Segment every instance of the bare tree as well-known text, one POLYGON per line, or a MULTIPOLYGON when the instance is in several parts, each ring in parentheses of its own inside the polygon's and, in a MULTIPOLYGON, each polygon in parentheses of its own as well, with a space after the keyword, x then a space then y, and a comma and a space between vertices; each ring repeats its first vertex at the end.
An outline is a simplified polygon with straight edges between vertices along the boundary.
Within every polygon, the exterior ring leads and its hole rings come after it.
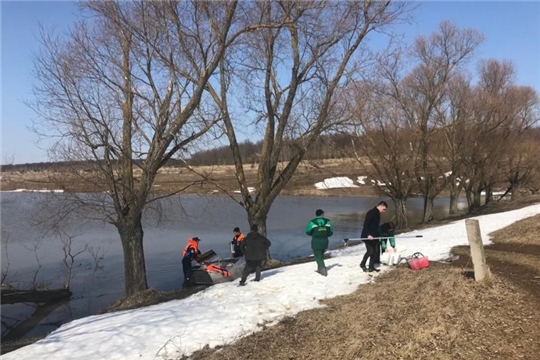
POLYGON ((459 197, 465 183, 463 176, 463 172, 462 149, 465 144, 466 124, 468 120, 471 109, 470 103, 472 94, 471 86, 469 77, 464 73, 460 73, 455 76, 448 82, 444 97, 440 103, 436 106, 436 115, 435 120, 438 127, 442 130, 434 143, 435 156, 439 156, 442 163, 446 171, 442 176, 446 181, 447 187, 449 190, 449 214, 457 214, 458 210, 457 206, 459 197))
POLYGON ((15 161, 15 156, 13 153, 9 153, 3 152, 2 157, 2 165, 14 165, 15 161))
POLYGON ((535 90, 530 87, 525 87, 517 86, 509 89, 509 93, 510 100, 508 105, 513 107, 513 110, 510 114, 512 121, 510 125, 510 134, 506 142, 502 156, 502 167, 509 185, 508 190, 511 191, 511 199, 516 200, 520 198, 521 190, 530 180, 532 175, 539 165, 539 161, 537 155, 540 150, 538 142, 526 135, 527 131, 540 121, 540 101, 538 95, 535 90))
POLYGON ((3 247, 4 251, 2 253, 2 262, 1 260, 2 265, 1 280, 0 285, 4 286, 11 266, 11 262, 9 256, 9 252, 8 247, 10 240, 10 233, 9 233, 2 228, 1 229, 1 243, 3 247))
POLYGON ((413 170, 418 160, 418 152, 416 146, 412 146, 410 134, 406 129, 408 125, 402 109, 396 101, 388 95, 382 83, 369 83, 365 81, 352 84, 346 105, 350 110, 350 123, 344 127, 344 131, 353 133, 352 142, 353 156, 365 173, 371 179, 372 183, 379 191, 392 199, 395 206, 395 223, 398 228, 406 228, 408 224, 406 202, 411 194, 415 182, 413 170))
MULTIPOLYGON (((367 50, 364 44, 369 34, 401 19, 407 12, 408 4, 401 2, 367 0, 356 2, 332 1, 270 1, 257 3, 266 22, 283 23, 281 27, 264 29, 246 34, 236 47, 229 48, 219 67, 220 76, 219 83, 209 85, 210 91, 222 114, 225 132, 234 158, 236 177, 241 193, 241 201, 229 192, 230 196, 246 210, 249 223, 258 225, 260 232, 265 234, 267 216, 273 202, 288 183, 310 147, 321 134, 330 129, 342 118, 336 103, 337 96, 362 68, 367 50), (247 130, 248 134, 262 134, 262 147, 258 161, 257 179, 246 179, 244 166, 250 166, 239 151, 238 136, 247 130)), ((209 179, 219 187, 219 179, 209 179)))
POLYGON ((75 262, 75 258, 88 250, 88 244, 81 248, 74 250, 74 239, 77 237, 74 235, 69 235, 66 231, 61 231, 58 235, 62 243, 62 249, 64 256, 62 260, 63 283, 64 289, 69 289, 72 280, 74 276, 73 270, 73 266, 75 262))
POLYGON ((186 151, 186 147, 206 133, 220 118, 220 113, 215 111, 205 92, 212 79, 226 49, 243 33, 258 27, 260 18, 255 11, 256 4, 249 2, 214 2, 194 1, 158 2, 136 1, 131 2, 95 1, 81 3, 81 9, 90 15, 79 22, 64 39, 43 34, 43 51, 36 61, 36 76, 39 82, 35 89, 36 102, 32 105, 41 118, 35 130, 57 140, 51 148, 51 156, 57 160, 79 161, 79 167, 57 179, 67 187, 69 182, 78 182, 98 190, 96 194, 67 194, 68 203, 64 203, 59 211, 51 212, 51 221, 58 221, 71 212, 77 212, 82 216, 111 223, 118 229, 124 252, 125 290, 126 296, 148 289, 143 248, 142 212, 158 199, 171 193, 154 195, 152 185, 159 170, 174 156, 186 151))
MULTIPOLYGON (((474 51, 483 42, 483 35, 473 29, 459 29, 449 21, 443 21, 440 25, 438 30, 428 37, 421 36, 417 38, 408 55, 401 60, 414 64, 412 70, 403 72, 398 69, 395 62, 389 62, 381 67, 383 76, 391 86, 390 94, 401 106, 411 128, 414 146, 418 148, 420 162, 414 169, 419 188, 424 198, 424 205, 423 222, 428 221, 433 218, 432 211, 433 200, 447 186, 443 175, 446 171, 433 155, 431 148, 436 138, 433 134, 440 130, 436 122, 436 110, 443 99, 448 83, 464 63, 470 58, 474 51)), ((401 62, 401 68, 407 69, 406 62, 401 62)))
POLYGON ((511 94, 515 72, 512 62, 494 60, 492 59, 479 62, 479 82, 472 91, 469 115, 465 129, 465 142, 461 149, 464 175, 466 179, 465 190, 470 212, 475 212, 482 206, 481 199, 482 192, 486 191, 486 199, 489 199, 489 194, 494 184, 502 178, 499 169, 507 140, 511 133, 511 127, 514 117, 514 100, 511 94))
POLYGON ((106 252, 107 254, 107 250, 100 246, 96 246, 88 245, 87 248, 88 253, 91 255, 94 261, 94 272, 95 272, 103 267, 100 263, 105 257, 106 252))
POLYGON ((33 238, 30 245, 22 243, 23 247, 28 250, 33 252, 37 264, 37 268, 34 270, 31 282, 33 289, 37 289, 45 286, 44 284, 38 283, 38 276, 42 266, 41 260, 38 251, 42 244, 43 239, 33 238))

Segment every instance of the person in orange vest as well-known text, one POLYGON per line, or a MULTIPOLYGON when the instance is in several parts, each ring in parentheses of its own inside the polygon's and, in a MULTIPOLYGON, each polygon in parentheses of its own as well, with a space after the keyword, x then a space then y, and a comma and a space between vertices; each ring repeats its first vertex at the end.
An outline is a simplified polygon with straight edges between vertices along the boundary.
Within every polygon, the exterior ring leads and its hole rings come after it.
POLYGON ((187 244, 183 250, 182 255, 182 262, 184 277, 184 287, 189 287, 192 273, 192 269, 191 264, 192 260, 196 260, 201 253, 199 249, 199 243, 201 239, 197 237, 189 238, 187 244))
POLYGON ((239 227, 235 227, 233 230, 233 238, 231 242, 230 241, 231 249, 231 253, 234 259, 235 258, 242 257, 243 253, 240 247, 240 244, 245 237, 240 231, 239 227))

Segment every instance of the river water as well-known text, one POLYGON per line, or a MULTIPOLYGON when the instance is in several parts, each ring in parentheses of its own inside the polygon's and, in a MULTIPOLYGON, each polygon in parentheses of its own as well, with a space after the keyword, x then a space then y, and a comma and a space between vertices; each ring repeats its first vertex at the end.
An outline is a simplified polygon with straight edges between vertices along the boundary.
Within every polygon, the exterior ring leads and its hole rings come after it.
MULTIPOLYGON (((180 288, 183 278, 180 260, 180 254, 189 237, 197 236, 202 239, 200 246, 202 253, 210 249, 225 257, 229 256, 228 243, 232 237, 232 229, 237 226, 246 234, 249 227, 245 210, 226 196, 212 196, 183 195, 160 200, 166 219, 159 219, 151 215, 144 217, 144 242, 148 281, 149 286, 160 291, 168 291, 180 288)), ((65 322, 90 315, 124 296, 122 248, 116 228, 111 225, 74 216, 66 222, 64 240, 70 237, 72 241, 72 255, 89 246, 96 257, 102 257, 97 266, 94 257, 87 251, 76 256, 70 288, 73 293, 71 300, 57 309, 25 336, 38 336, 50 332, 65 322)), ((66 276, 62 269, 63 243, 57 235, 43 234, 43 229, 33 225, 40 217, 42 205, 59 195, 36 193, 1 193, 2 271, 10 264, 5 282, 20 288, 30 288, 34 282, 50 289, 61 288, 66 276)), ((314 217, 315 210, 321 208, 333 223, 335 230, 330 242, 330 248, 338 246, 343 238, 359 237, 365 213, 377 204, 380 199, 372 197, 304 197, 282 196, 275 201, 268 216, 267 225, 268 238, 272 241, 271 254, 274 259, 285 260, 310 255, 310 238, 303 233, 307 222, 314 217)), ((32 304, 2 305, 2 335, 7 329, 6 324, 11 326, 23 320, 32 314, 35 308, 32 304)), ((412 223, 420 221, 422 208, 422 199, 414 198, 407 201, 409 218, 412 223)), ((434 207, 435 218, 445 217, 448 210, 448 199, 436 199, 434 207)), ((392 220, 392 203, 388 201, 390 208, 383 216, 382 221, 392 220)))

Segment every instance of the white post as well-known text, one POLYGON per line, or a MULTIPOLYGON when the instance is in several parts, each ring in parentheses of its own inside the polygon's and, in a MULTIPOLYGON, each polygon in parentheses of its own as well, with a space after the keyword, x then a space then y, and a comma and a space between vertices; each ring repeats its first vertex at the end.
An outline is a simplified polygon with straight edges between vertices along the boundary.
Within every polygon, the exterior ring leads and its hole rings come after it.
POLYGON ((475 279, 478 282, 483 280, 490 275, 488 266, 487 266, 484 253, 484 249, 479 225, 479 221, 475 219, 466 219, 465 222, 468 240, 470 247, 472 262, 473 262, 475 279))

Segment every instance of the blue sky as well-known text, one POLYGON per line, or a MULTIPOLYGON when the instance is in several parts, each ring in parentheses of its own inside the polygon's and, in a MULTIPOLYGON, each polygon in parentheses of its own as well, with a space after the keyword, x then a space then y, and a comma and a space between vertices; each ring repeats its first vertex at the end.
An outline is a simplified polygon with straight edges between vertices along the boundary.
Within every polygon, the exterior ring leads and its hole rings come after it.
MULTIPOLYGON (((37 117, 24 103, 25 100, 32 100, 31 88, 35 80, 32 76, 33 54, 39 53, 39 22, 48 28, 53 27, 59 32, 66 31, 76 18, 77 9, 75 3, 64 1, 2 1, 0 6, 1 16, 1 39, 2 125, 1 164, 12 158, 15 163, 47 162, 46 143, 36 144, 37 136, 27 129, 37 117)), ((409 42, 419 35, 427 35, 436 30, 440 22, 447 19, 453 22, 459 27, 473 27, 485 34, 486 41, 476 54, 475 60, 484 58, 508 59, 513 61, 517 70, 517 84, 530 85, 540 92, 540 2, 500 1, 455 1, 451 2, 435 1, 417 2, 419 6, 414 15, 414 23, 410 25, 400 25, 397 29, 405 35, 405 39, 409 42)))

